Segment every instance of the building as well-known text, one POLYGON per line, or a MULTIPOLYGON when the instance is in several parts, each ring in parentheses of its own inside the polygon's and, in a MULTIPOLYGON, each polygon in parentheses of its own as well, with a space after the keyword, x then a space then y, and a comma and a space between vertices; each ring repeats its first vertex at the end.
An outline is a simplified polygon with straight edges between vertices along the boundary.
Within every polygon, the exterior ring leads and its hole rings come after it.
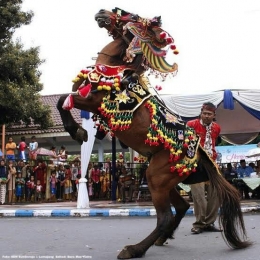
MULTIPOLYGON (((25 136, 27 144, 30 141, 32 136, 34 135, 36 136, 39 147, 43 147, 49 150, 51 146, 55 146, 58 150, 63 144, 66 148, 66 149, 70 155, 76 154, 80 154, 81 146, 76 141, 71 138, 69 134, 65 131, 59 112, 56 107, 60 94, 56 94, 54 95, 46 95, 41 97, 43 104, 50 106, 51 110, 51 115, 53 123, 53 126, 45 130, 41 130, 37 128, 37 126, 32 124, 27 127, 24 125, 16 125, 5 129, 5 140, 7 140, 8 136, 12 136, 15 143, 19 143, 21 136, 25 136)), ((93 148, 92 153, 111 153, 111 141, 106 137, 102 140, 96 139, 93 148)), ((80 124, 83 122, 80 115, 80 110, 72 108, 71 112, 76 122, 80 124)), ((116 145, 118 151, 122 151, 121 146, 117 140, 116 145)), ((0 129, 1 137, 3 141, 2 134, 2 129, 0 129)))

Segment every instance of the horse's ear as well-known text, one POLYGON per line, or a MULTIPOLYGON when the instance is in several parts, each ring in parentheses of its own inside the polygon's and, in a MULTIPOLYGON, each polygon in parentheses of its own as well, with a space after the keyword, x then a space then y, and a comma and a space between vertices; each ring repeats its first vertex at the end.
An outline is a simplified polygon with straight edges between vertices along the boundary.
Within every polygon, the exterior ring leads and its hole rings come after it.
POLYGON ((159 28, 162 24, 161 16, 155 16, 151 21, 151 22, 153 26, 159 26, 159 28))
POLYGON ((120 15, 123 16, 130 14, 130 13, 123 10, 121 8, 115 7, 116 8, 112 9, 112 12, 116 14, 119 12, 120 12, 120 15))

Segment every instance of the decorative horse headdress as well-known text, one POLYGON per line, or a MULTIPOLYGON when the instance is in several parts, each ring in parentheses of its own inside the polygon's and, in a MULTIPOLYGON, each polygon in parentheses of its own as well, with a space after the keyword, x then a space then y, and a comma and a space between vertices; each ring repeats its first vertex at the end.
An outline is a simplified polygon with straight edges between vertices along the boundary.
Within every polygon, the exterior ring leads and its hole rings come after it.
POLYGON ((143 64, 147 70, 150 69, 156 74, 160 74, 163 79, 170 73, 175 75, 178 69, 178 66, 175 62, 172 66, 166 61, 166 57, 168 49, 173 50, 174 55, 179 53, 174 44, 174 40, 170 34, 165 31, 161 28, 161 17, 157 16, 151 19, 143 18, 138 15, 130 14, 119 8, 116 8, 111 11, 116 15, 116 20, 119 21, 119 20, 128 21, 123 28, 123 34, 130 32, 134 37, 130 43, 128 48, 126 52, 126 56, 125 58, 127 62, 132 62, 134 58, 137 54, 143 54, 145 58, 143 64))

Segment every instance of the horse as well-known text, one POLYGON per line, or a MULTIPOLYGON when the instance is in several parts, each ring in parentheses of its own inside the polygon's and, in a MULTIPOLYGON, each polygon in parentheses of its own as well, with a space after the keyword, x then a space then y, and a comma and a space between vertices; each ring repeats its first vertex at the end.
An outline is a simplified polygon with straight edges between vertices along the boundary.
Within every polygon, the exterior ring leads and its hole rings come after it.
MULTIPOLYGON (((201 167, 205 173, 204 180, 209 181, 216 191, 220 202, 219 223, 223 229, 222 236, 229 247, 236 249, 248 248, 252 243, 248 240, 240 204, 240 194, 221 174, 216 163, 209 156, 199 143, 199 139, 192 129, 188 128, 183 120, 168 109, 159 97, 151 93, 151 85, 145 73, 148 68, 158 73, 164 77, 168 73, 175 73, 178 68, 176 64, 168 64, 164 59, 165 55, 164 48, 174 43, 169 34, 161 29, 161 17, 146 19, 134 14, 115 8, 112 12, 102 9, 95 16, 98 26, 106 29, 113 40, 102 49, 98 54, 95 64, 81 71, 73 81, 72 94, 61 96, 57 104, 66 131, 70 133, 71 137, 80 143, 87 140, 87 133, 73 118, 69 110, 71 107, 92 112, 96 127, 105 134, 109 132, 127 146, 149 159, 146 177, 153 204, 156 210, 157 222, 155 229, 139 243, 125 246, 118 255, 118 259, 142 258, 151 246, 163 246, 168 239, 172 239, 175 232, 190 206, 188 202, 179 193, 176 188, 180 182, 196 183, 196 168, 201 167), (175 208, 177 214, 173 215, 171 205, 175 208)), ((176 46, 168 48, 177 54, 176 46)))

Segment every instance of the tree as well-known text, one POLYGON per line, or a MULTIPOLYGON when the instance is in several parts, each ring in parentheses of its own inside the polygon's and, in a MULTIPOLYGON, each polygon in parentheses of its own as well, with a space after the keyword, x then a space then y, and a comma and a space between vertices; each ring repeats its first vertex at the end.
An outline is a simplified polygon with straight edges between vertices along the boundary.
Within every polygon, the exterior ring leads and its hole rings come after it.
POLYGON ((49 106, 44 106, 41 101, 39 92, 44 88, 40 81, 41 72, 39 71, 39 67, 44 61, 39 58, 39 47, 32 47, 26 50, 19 39, 13 40, 13 35, 16 29, 22 27, 20 26, 30 24, 33 16, 33 12, 24 12, 21 10, 22 0, 0 0, 0 86, 0 125, 5 124, 9 125, 16 124, 25 124, 27 127, 30 123, 39 126, 42 130, 52 125, 50 109, 49 106))

